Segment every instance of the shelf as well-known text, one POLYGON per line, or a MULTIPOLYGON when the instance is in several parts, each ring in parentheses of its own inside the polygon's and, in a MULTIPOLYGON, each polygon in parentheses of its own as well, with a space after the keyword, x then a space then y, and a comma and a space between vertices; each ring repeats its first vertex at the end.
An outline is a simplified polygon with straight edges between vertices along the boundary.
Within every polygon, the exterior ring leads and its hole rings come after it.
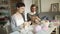
POLYGON ((0 0, 0 4, 9 4, 10 0, 0 0))
POLYGON ((8 4, 6 5, 0 5, 0 6, 4 6, 2 7, 6 6, 10 6, 8 4))

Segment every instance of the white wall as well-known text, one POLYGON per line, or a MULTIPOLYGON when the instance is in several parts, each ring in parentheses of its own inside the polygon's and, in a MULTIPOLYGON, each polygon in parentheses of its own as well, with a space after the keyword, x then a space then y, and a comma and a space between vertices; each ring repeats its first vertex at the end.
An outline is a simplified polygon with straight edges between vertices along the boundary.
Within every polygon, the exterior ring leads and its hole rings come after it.
POLYGON ((25 6, 25 17, 26 19, 24 20, 27 20, 27 15, 26 14, 30 12, 30 7, 32 3, 32 0, 24 0, 25 6))
POLYGON ((48 12, 50 9, 52 3, 59 3, 60 0, 41 0, 41 11, 44 12, 48 12))
POLYGON ((60 0, 59 1, 59 12, 60 10, 60 0))

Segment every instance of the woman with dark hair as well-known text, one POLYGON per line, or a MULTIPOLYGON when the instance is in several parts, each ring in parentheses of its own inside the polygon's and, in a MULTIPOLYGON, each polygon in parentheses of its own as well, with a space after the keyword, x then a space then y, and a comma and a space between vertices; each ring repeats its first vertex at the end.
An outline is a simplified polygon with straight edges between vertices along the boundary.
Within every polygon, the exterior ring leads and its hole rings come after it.
POLYGON ((30 21, 31 20, 31 16, 34 16, 32 15, 38 16, 37 10, 37 6, 34 4, 32 4, 30 8, 31 12, 29 13, 27 13, 27 20, 30 21))
POLYGON ((40 17, 39 19, 39 14, 37 12, 37 6, 34 4, 32 4, 30 8, 31 12, 27 14, 27 20, 32 22, 31 23, 30 25, 32 25, 33 31, 32 29, 33 33, 33 34, 37 34, 35 33, 41 30, 41 25, 40 27, 41 21, 40 17))

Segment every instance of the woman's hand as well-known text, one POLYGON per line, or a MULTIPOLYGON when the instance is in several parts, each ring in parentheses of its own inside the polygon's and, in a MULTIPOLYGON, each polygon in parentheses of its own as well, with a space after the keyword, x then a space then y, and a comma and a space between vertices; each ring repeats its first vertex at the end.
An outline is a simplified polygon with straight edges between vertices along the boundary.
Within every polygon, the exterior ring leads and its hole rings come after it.
POLYGON ((24 22, 23 24, 23 28, 29 27, 31 23, 31 21, 27 22, 24 22))

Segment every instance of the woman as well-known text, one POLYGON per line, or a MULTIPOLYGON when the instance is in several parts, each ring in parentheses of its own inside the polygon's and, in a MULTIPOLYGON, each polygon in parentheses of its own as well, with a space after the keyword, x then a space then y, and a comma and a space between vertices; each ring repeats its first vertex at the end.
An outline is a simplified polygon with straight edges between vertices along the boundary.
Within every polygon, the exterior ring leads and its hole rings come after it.
POLYGON ((30 21, 32 16, 34 16, 32 15, 38 16, 37 10, 37 6, 34 4, 32 4, 30 10, 31 8, 31 12, 29 13, 27 13, 27 20, 30 21))

